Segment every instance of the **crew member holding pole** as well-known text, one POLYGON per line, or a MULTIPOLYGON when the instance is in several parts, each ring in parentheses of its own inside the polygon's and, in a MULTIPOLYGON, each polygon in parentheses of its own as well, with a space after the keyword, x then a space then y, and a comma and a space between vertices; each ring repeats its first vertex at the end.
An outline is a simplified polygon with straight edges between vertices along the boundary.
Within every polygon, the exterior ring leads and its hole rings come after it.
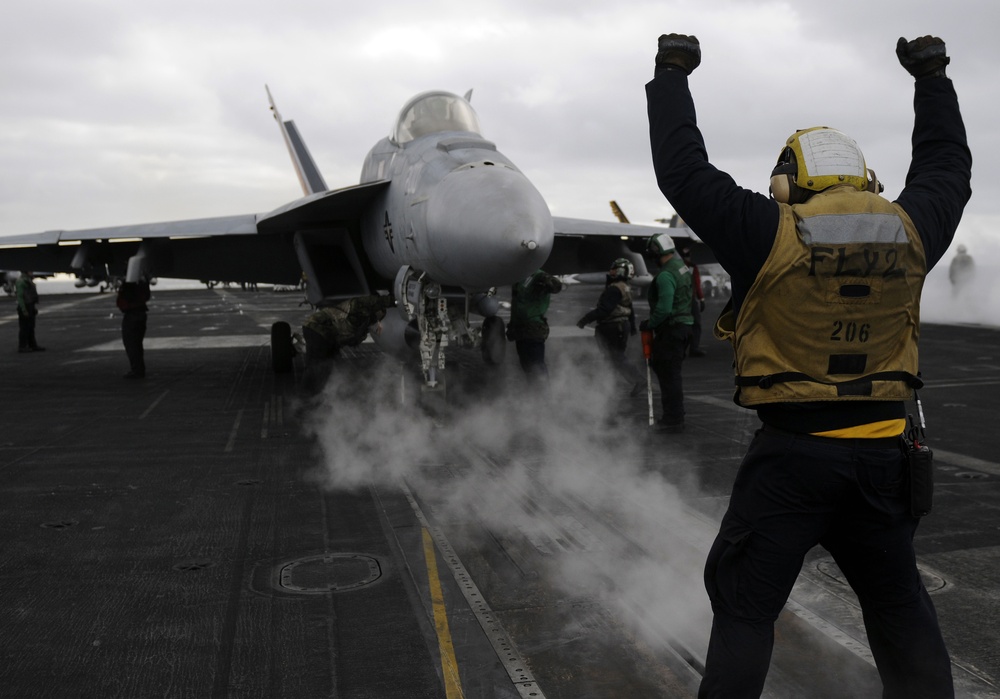
POLYGON ((650 317, 640 325, 640 329, 652 331, 653 340, 650 364, 658 379, 663 413, 657 425, 660 432, 679 433, 683 431, 685 414, 683 397, 682 364, 692 337, 692 278, 690 269, 676 253, 674 241, 667 233, 651 236, 646 250, 657 258, 660 268, 649 288, 650 317))

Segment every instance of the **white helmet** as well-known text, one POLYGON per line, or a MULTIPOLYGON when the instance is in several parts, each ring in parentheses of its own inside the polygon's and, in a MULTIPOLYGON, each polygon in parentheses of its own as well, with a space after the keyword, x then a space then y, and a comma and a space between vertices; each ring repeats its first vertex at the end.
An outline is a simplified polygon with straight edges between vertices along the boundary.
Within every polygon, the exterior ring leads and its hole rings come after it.
POLYGON ((864 157, 856 142, 844 133, 828 127, 815 127, 797 131, 788 138, 771 176, 771 193, 778 202, 793 204, 804 202, 812 194, 836 185, 849 185, 860 191, 881 192, 882 187, 875 177, 873 172, 867 169, 864 157))
POLYGON ((675 244, 671 236, 666 233, 659 233, 650 237, 647 246, 647 250, 652 253, 661 256, 675 252, 675 244))

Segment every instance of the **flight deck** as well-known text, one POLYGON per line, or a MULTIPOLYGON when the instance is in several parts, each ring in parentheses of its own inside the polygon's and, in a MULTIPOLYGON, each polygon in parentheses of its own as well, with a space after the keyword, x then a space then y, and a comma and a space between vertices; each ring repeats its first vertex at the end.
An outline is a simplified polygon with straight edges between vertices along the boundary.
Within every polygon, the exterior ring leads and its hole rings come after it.
MULTIPOLYGON (((0 297, 0 331, 8 340, 0 359, 4 387, 0 439, 0 697, 258 697, 575 699, 696 697, 711 619, 701 571, 741 458, 759 420, 732 403, 731 353, 708 332, 722 301, 710 300, 702 342, 709 355, 684 362, 687 428, 681 435, 651 431, 646 391, 634 395, 599 354, 590 329, 579 330, 574 323, 596 301, 600 288, 578 284, 553 297, 546 350, 550 376, 543 387, 526 383, 511 343, 502 366, 486 366, 476 351, 450 347, 446 394, 423 391, 413 368, 380 354, 371 342, 345 352, 322 392, 304 391, 300 356, 289 375, 272 373, 268 329, 278 319, 298 327, 309 313, 300 292, 230 288, 153 291, 146 342, 147 379, 130 380, 113 296, 98 293, 47 295, 43 287, 36 335, 45 352, 17 353, 14 300, 0 297)), ((918 562, 940 617, 959 697, 1000 697, 1000 604, 1000 464, 991 434, 1000 406, 1000 328, 924 325, 921 338, 922 399, 937 468, 934 509, 917 531, 918 562)), ((814 549, 776 626, 775 652, 764 697, 880 697, 881 689, 856 600, 828 553, 814 549)), ((644 372, 637 336, 629 351, 644 372)))

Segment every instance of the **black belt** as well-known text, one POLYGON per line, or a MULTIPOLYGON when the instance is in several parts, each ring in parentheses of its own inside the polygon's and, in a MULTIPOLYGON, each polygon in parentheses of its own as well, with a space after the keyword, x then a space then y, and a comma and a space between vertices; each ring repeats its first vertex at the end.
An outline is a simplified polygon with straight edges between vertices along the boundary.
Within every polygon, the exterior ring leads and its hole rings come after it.
POLYGON ((902 448, 902 435, 894 437, 870 438, 841 438, 827 437, 804 433, 791 432, 774 427, 765 423, 762 427, 763 432, 806 441, 821 443, 829 446, 859 448, 883 449, 902 448))

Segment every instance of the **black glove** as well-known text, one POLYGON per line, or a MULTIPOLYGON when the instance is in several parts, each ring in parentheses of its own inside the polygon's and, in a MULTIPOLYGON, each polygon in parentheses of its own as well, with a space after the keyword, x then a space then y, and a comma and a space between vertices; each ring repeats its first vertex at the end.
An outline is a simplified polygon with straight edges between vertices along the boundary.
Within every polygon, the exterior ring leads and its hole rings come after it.
POLYGON ((587 323, 584 318, 581 318, 577 323, 577 327, 581 329, 585 328, 585 327, 587 323))
POLYGON ((649 323, 648 319, 640 322, 639 326, 639 330, 644 332, 650 330, 649 323))
POLYGON ((898 39, 896 53, 900 63, 916 79, 927 77, 945 77, 945 67, 950 63, 950 59, 946 54, 946 47, 944 41, 939 38, 928 35, 908 42, 903 36, 898 39))
POLYGON ((701 63, 701 53, 699 41, 696 37, 678 34, 664 34, 658 38, 658 52, 655 58, 654 78, 666 70, 678 69, 689 75, 701 63))

